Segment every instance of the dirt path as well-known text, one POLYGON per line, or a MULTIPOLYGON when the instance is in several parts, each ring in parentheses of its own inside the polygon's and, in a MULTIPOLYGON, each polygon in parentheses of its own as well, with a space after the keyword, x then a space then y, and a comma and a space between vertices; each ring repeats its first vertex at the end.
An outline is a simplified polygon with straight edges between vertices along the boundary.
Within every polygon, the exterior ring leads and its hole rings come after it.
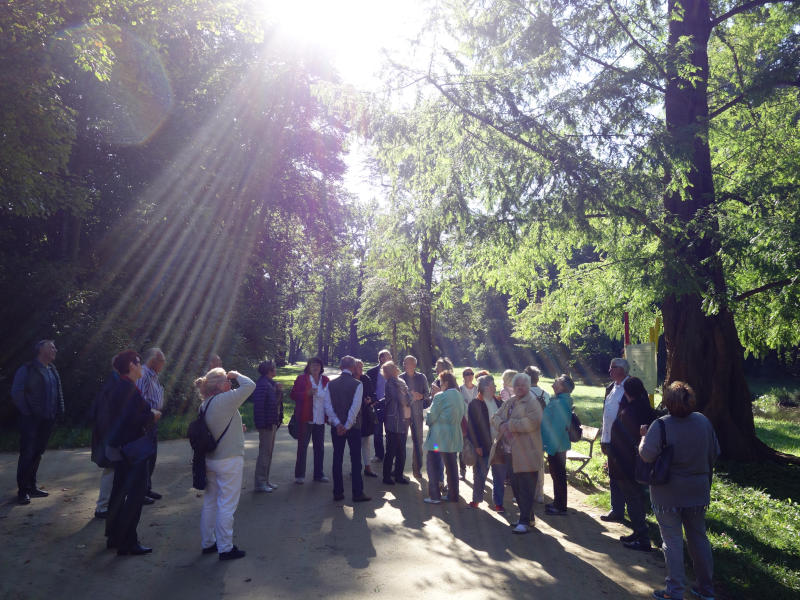
MULTIPOLYGON (((154 547, 153 555, 121 558, 106 550, 102 521, 92 518, 100 471, 90 461, 88 449, 46 452, 40 471, 40 482, 52 495, 23 507, 15 504, 16 454, 0 454, 0 489, 4 490, 0 507, 0 598, 216 598, 228 595, 239 598, 347 598, 367 596, 441 598, 609 598, 646 597, 663 583, 664 569, 660 552, 645 554, 624 549, 617 539, 629 529, 597 520, 598 510, 588 507, 574 487, 569 489, 570 514, 566 517, 545 517, 541 504, 536 507, 537 531, 525 536, 512 536, 507 523, 517 512, 513 507, 506 519, 489 511, 450 505, 426 506, 419 484, 385 487, 376 478, 366 481, 366 491, 374 501, 353 506, 346 481, 347 501, 333 503, 331 484, 293 484, 295 445, 284 426, 277 435, 272 480, 281 486, 272 494, 252 494, 252 478, 257 448, 257 434, 247 433, 244 487, 235 522, 235 543, 249 553, 245 559, 221 564, 215 556, 201 556, 199 534, 200 494, 191 488, 190 452, 187 440, 161 442, 153 487, 165 495, 161 501, 144 509, 138 532, 143 544, 154 547)), ((326 438, 326 474, 330 474, 331 446, 326 438)), ((461 483, 461 497, 471 499, 471 487, 461 483)), ((506 488, 506 507, 512 507, 511 492, 506 488)), ((545 491, 549 497, 552 490, 548 475, 545 491)))

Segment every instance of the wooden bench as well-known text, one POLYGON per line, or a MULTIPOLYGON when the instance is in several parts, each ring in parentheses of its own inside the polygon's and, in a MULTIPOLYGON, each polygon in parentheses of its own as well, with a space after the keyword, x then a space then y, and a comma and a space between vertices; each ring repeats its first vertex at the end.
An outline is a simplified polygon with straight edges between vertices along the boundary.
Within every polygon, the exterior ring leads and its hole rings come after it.
POLYGON ((588 455, 572 450, 567 451, 566 460, 576 461, 580 462, 580 466, 573 472, 576 474, 581 473, 592 458, 593 454, 593 445, 597 438, 600 432, 599 428, 583 425, 581 425, 582 432, 581 441, 589 441, 589 451, 588 455))

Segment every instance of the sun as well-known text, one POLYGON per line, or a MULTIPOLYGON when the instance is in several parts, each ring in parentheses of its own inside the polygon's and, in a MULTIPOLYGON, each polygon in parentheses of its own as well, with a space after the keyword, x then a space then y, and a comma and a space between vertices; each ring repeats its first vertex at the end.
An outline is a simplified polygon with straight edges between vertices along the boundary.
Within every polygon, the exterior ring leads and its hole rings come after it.
POLYGON ((373 78, 381 65, 382 48, 399 48, 418 31, 423 17, 422 4, 419 0, 408 0, 401 2, 382 0, 253 0, 270 24, 275 26, 280 34, 298 44, 317 46, 328 54, 344 80, 357 85, 373 78))

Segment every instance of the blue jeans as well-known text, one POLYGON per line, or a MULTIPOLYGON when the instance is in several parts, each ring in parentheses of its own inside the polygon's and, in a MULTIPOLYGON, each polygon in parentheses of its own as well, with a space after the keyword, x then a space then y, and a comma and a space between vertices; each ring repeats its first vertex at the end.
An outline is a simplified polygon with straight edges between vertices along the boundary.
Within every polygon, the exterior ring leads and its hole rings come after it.
POLYGON ((713 596, 712 578, 713 574, 713 561, 710 543, 706 534, 705 517, 706 507, 675 508, 664 510, 654 506, 654 511, 661 532, 667 572, 666 581, 666 589, 672 598, 682 598, 686 583, 685 578, 683 546, 683 531, 685 531, 688 549, 697 579, 697 589, 703 596, 713 596))
POLYGON ((343 464, 345 445, 349 445, 352 473, 352 493, 355 498, 363 495, 363 483, 361 459, 361 428, 352 427, 342 436, 338 435, 335 428, 331 427, 331 435, 333 447, 333 461, 332 470, 334 490, 333 488, 334 497, 344 495, 343 472, 343 464))
POLYGON ((503 506, 505 482, 507 473, 507 468, 505 464, 491 464, 491 469, 493 480, 493 501, 496 506, 503 506))
POLYGON ((472 501, 478 503, 482 502, 484 498, 484 488, 489 469, 488 456, 476 456, 476 463, 473 468, 474 480, 472 501))

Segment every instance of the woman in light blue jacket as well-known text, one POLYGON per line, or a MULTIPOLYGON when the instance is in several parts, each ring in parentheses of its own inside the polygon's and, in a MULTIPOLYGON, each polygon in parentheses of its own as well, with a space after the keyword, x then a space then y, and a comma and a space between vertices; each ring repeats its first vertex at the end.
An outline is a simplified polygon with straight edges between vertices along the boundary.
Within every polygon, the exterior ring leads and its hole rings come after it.
POLYGON ((567 515, 567 507, 566 453, 571 447, 568 431, 571 422, 572 406, 572 399, 570 395, 574 388, 574 384, 571 378, 562 373, 553 383, 554 396, 544 409, 541 430, 544 449, 548 456, 548 463, 554 490, 554 502, 545 506, 545 513, 551 515, 567 515))
POLYGON ((448 500, 452 502, 458 502, 459 494, 458 486, 459 478, 457 455, 463 448, 463 437, 462 422, 466 414, 466 405, 460 392, 456 378, 451 372, 442 372, 439 378, 442 384, 442 391, 435 395, 426 421, 429 427, 428 436, 423 447, 427 451, 426 464, 428 476, 429 497, 424 499, 426 503, 439 504, 441 500, 439 475, 437 465, 440 456, 444 462, 447 476, 448 500))

